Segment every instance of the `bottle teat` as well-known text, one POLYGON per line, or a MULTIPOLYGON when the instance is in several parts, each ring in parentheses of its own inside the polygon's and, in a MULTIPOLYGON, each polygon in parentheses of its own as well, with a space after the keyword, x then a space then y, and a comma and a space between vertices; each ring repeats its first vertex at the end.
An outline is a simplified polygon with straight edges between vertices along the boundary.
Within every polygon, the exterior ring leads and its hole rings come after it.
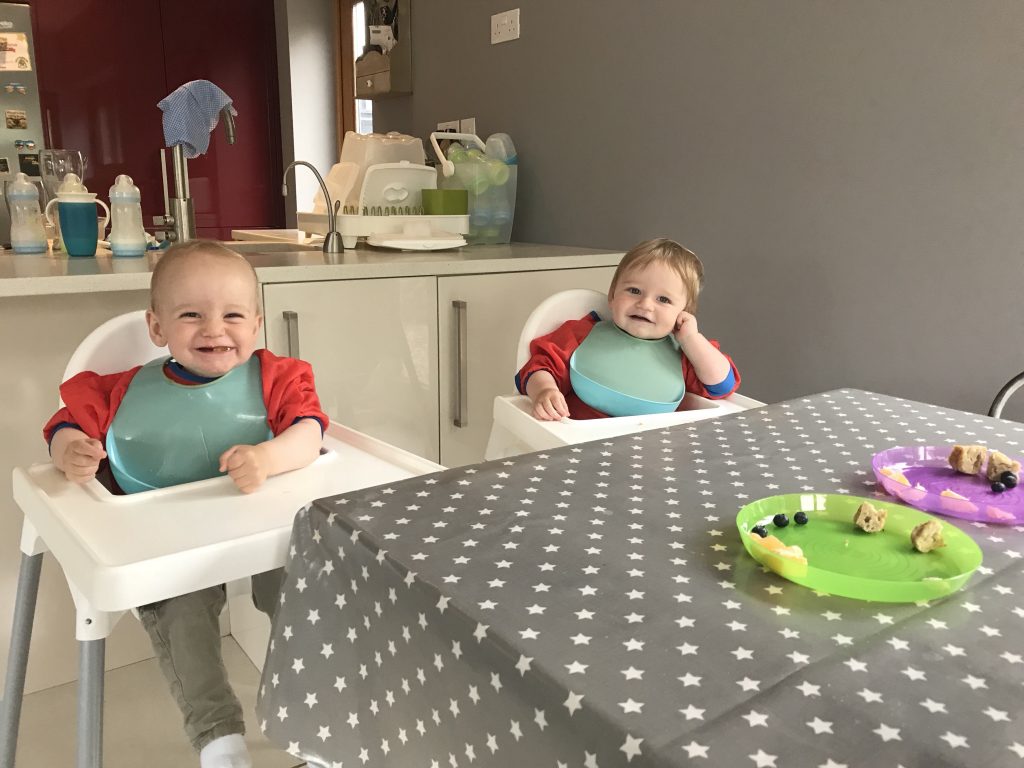
POLYGON ((15 176, 14 180, 8 185, 6 194, 9 199, 31 199, 38 200, 39 196, 37 187, 30 181, 25 173, 18 172, 15 176))
POLYGON ((116 177, 114 185, 110 187, 109 194, 109 198, 112 204, 119 202, 139 202, 141 199, 141 193, 138 187, 133 183, 133 179, 128 174, 121 174, 116 177))
POLYGON ((75 194, 88 193, 87 189, 80 178, 75 173, 67 173, 64 177, 57 190, 58 195, 67 194, 75 194))

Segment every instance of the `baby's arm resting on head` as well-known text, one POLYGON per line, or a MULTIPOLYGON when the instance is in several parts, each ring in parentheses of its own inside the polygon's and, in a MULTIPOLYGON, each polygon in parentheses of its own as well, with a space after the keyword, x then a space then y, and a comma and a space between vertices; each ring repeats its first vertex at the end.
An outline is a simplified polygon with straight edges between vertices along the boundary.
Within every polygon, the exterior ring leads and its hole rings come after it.
POLYGON ((679 315, 674 331, 675 338, 698 378, 707 387, 725 383, 732 369, 730 362, 720 350, 699 332, 696 316, 683 310, 679 315))
POLYGON ((95 476, 100 463, 107 455, 100 441, 75 428, 65 427, 54 433, 50 446, 51 454, 54 465, 63 472, 69 481, 81 484, 89 481, 95 476))
POLYGON ((540 420, 559 420, 570 415, 564 394, 559 390, 555 379, 548 371, 539 370, 534 372, 527 381, 526 392, 533 404, 532 416, 540 420))
POLYGON ((220 470, 227 473, 242 492, 249 493, 258 489, 268 477, 306 466, 317 458, 322 444, 322 430, 319 422, 312 418, 303 418, 272 439, 254 446, 246 445, 235 445, 220 456, 220 470))
POLYGON ((729 361, 722 352, 713 345, 700 333, 691 336, 681 343, 682 352, 686 355, 699 379, 706 385, 715 385, 725 380, 731 370, 729 361))

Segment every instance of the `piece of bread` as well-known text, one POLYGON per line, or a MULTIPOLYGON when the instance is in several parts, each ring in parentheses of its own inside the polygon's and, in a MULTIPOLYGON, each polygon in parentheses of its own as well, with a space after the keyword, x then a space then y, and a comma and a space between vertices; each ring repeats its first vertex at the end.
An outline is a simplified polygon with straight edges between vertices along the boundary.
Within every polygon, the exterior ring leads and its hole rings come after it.
POLYGON ((914 527, 910 535, 912 545, 920 552, 925 553, 941 547, 946 546, 942 536, 941 525, 937 520, 929 520, 914 527))
POLYGON ((977 474, 981 469, 988 450, 982 445, 955 445, 949 455, 948 460, 951 467, 958 472, 966 474, 977 474))
POLYGON ((886 509, 878 509, 868 502, 864 502, 858 508, 854 516, 853 521, 856 526, 869 533, 881 532, 885 526, 887 515, 886 509))
POLYGON ((1008 456, 998 451, 994 450, 989 454, 986 474, 990 482, 1000 480, 1002 473, 1009 471, 1019 475, 1021 468, 1021 462, 1012 460, 1008 456))

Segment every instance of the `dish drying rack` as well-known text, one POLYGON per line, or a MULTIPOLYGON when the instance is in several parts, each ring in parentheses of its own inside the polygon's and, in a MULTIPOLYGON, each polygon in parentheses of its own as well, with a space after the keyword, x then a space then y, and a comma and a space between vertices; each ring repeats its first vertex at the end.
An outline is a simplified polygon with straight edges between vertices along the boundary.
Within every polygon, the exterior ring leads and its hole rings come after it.
MULTIPOLYGON (((432 232, 455 235, 463 235, 469 233, 469 215, 427 215, 423 213, 422 189, 437 189, 437 176, 435 170, 428 166, 402 161, 370 165, 366 170, 357 204, 345 204, 335 216, 335 227, 341 236, 344 248, 354 248, 360 238, 368 238, 374 235, 401 235, 413 228, 422 228, 425 223, 432 232)), ((325 234, 329 231, 328 213, 301 212, 297 213, 297 227, 304 231, 325 234)))

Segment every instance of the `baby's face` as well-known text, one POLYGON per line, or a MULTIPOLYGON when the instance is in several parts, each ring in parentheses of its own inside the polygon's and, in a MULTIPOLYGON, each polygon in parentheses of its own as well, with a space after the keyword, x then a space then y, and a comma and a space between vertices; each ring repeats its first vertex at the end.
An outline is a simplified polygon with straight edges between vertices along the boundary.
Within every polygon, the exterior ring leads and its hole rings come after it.
POLYGON ((674 269, 665 263, 653 262, 645 267, 625 272, 609 295, 609 305, 614 323, 632 336, 643 339, 658 339, 673 333, 679 314, 686 309, 688 295, 681 277, 674 269))
POLYGON ((158 297, 154 297, 155 307, 146 314, 154 343, 167 345, 172 356, 190 372, 207 377, 217 377, 248 361, 255 349, 262 320, 256 300, 256 286, 252 273, 245 265, 199 253, 191 256, 175 266, 158 297))

